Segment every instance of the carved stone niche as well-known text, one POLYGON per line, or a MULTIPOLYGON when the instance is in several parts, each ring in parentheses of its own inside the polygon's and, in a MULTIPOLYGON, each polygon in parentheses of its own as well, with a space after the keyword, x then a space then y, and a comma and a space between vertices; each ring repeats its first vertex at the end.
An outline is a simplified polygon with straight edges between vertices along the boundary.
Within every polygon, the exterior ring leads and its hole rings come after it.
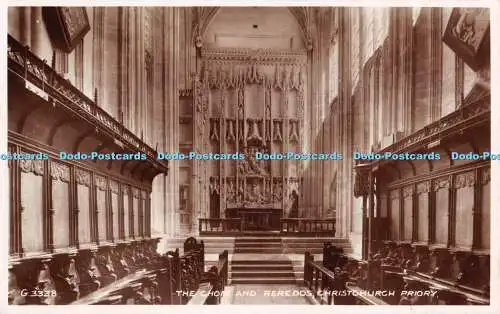
POLYGON ((100 275, 98 279, 103 286, 107 285, 117 280, 118 276, 114 273, 114 268, 111 257, 111 246, 101 246, 98 250, 96 255, 95 262, 100 275))
POLYGON ((448 248, 437 247, 431 249, 430 259, 431 263, 430 276, 439 278, 446 279, 450 277, 450 266, 452 262, 452 257, 448 248))
POLYGON ((51 274, 54 282, 57 293, 56 304, 68 304, 74 301, 78 298, 79 291, 77 283, 77 277, 78 275, 74 266, 76 254, 72 253, 62 253, 54 255, 52 263, 50 265, 51 274))
POLYGON ((14 304, 41 305, 49 305, 50 289, 48 289, 49 282, 47 279, 48 271, 48 266, 51 260, 50 258, 38 257, 34 257, 29 259, 25 259, 18 263, 12 266, 11 272, 15 277, 8 283, 13 285, 15 280, 16 285, 8 288, 13 290, 9 299, 14 304))
POLYGON ((96 251, 92 249, 83 249, 78 252, 76 259, 76 263, 79 277, 80 281, 79 285, 80 297, 87 295, 90 293, 95 291, 100 288, 101 284, 98 278, 97 269, 93 266, 95 257, 96 255, 96 251))

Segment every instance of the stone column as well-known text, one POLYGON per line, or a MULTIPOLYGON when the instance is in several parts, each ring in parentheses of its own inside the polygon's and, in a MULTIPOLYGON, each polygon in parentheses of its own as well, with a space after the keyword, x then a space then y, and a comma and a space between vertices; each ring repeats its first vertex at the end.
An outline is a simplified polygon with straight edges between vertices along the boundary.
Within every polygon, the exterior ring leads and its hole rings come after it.
POLYGON ((22 7, 19 9, 20 29, 20 42, 25 45, 31 46, 31 7, 22 7))
MULTIPOLYGON (((164 7, 164 13, 165 17, 164 22, 165 35, 164 58, 166 66, 164 81, 164 103, 166 107, 165 113, 166 129, 165 135, 166 141, 164 151, 169 152, 176 152, 179 148, 179 107, 178 84, 178 70, 177 61, 179 57, 179 30, 178 26, 179 16, 179 8, 169 7, 164 7)), ((169 161, 169 174, 166 178, 166 198, 165 202, 167 235, 172 236, 179 232, 179 172, 179 166, 178 161, 169 161)))

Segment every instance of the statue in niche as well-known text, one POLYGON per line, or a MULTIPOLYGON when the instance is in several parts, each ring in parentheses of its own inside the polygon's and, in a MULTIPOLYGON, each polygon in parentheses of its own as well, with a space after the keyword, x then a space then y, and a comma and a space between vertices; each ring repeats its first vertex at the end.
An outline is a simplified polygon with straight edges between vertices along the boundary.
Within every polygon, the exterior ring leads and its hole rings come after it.
POLYGON ((264 203, 266 198, 265 197, 261 192, 261 190, 260 186, 257 182, 253 182, 250 186, 246 195, 246 200, 247 200, 252 203, 255 203, 260 204, 264 203))
POLYGON ((233 182, 232 180, 228 182, 227 189, 227 202, 230 203, 234 203, 236 202, 235 187, 233 182))
POLYGON ((275 122, 274 124, 274 128, 273 132, 274 138, 273 140, 275 141, 279 141, 279 142, 283 141, 281 131, 281 126, 279 122, 275 122))
POLYGON ((238 184, 236 199, 237 197, 237 202, 243 201, 245 193, 244 192, 244 185, 242 181, 240 181, 239 186, 238 184))
POLYGON ((290 141, 297 142, 299 141, 298 130, 297 131, 298 126, 296 121, 290 121, 290 141))
POLYGON ((264 170, 263 160, 256 160, 255 155, 256 151, 257 151, 256 147, 251 147, 250 149, 246 149, 244 150, 246 158, 246 159, 240 161, 238 171, 239 169, 239 173, 244 175, 246 174, 263 175, 267 175, 267 173, 265 169, 264 170))
POLYGON ((218 124, 216 120, 213 120, 211 124, 210 140, 217 142, 219 141, 218 128, 218 124))
POLYGON ((235 137, 234 130, 234 122, 231 120, 227 120, 228 124, 228 129, 226 139, 229 142, 235 141, 236 135, 235 137))
POLYGON ((282 200, 282 195, 283 191, 282 190, 282 186, 281 182, 275 181, 273 187, 273 200, 278 202, 282 200))
POLYGON ((298 195, 296 191, 294 190, 293 190, 290 196, 291 206, 289 214, 289 218, 298 218, 298 195))
POLYGON ((247 141, 253 141, 251 140, 258 141, 262 141, 262 138, 259 133, 260 133, 257 121, 249 120, 249 126, 250 132, 249 130, 250 135, 248 136, 247 141))

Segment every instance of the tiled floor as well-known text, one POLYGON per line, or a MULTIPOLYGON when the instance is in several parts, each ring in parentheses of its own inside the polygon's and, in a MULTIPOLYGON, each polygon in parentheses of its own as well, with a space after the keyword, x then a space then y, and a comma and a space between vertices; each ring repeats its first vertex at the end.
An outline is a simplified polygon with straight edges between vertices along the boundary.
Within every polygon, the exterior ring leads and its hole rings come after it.
POLYGON ((277 305, 281 304, 285 305, 289 304, 300 305, 309 305, 311 304, 305 296, 305 288, 293 285, 235 285, 231 287, 233 288, 225 291, 230 292, 224 295, 224 299, 227 298, 224 303, 228 304, 239 305, 251 304, 256 305, 266 305, 273 304, 277 305))

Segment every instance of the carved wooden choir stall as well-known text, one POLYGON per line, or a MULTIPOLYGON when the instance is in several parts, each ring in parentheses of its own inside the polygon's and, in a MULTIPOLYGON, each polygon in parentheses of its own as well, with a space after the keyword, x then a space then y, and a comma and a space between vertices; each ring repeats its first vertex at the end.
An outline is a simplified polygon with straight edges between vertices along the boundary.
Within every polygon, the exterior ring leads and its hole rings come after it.
POLYGON ((355 196, 362 198, 363 220, 363 260, 349 258, 330 245, 325 243, 323 265, 314 262, 311 254, 306 254, 305 283, 316 292, 324 288, 342 290, 349 289, 382 290, 395 291, 394 295, 383 296, 378 299, 356 299, 334 298, 335 304, 358 302, 369 304, 387 303, 392 304, 489 304, 490 260, 490 161, 482 159, 474 160, 459 160, 450 156, 451 152, 466 151, 480 153, 489 151, 490 99, 489 93, 477 85, 462 107, 454 112, 384 149, 379 153, 426 152, 430 147, 442 157, 435 160, 411 160, 405 161, 383 160, 356 165, 355 196), (430 295, 402 295, 401 291, 428 291, 430 295))
MULTIPOLYGON (((183 257, 176 251, 161 255, 155 251, 160 238, 151 237, 151 195, 153 178, 158 174, 168 172, 168 162, 156 159, 156 152, 107 113, 99 106, 97 96, 92 101, 54 70, 55 54, 51 65, 41 60, 26 47, 8 36, 8 147, 10 153, 26 157, 8 161, 10 181, 10 227, 9 304, 68 304, 73 302, 91 304, 119 304, 123 303, 150 304, 186 304, 189 298, 176 293, 185 290, 197 290, 200 282, 210 282, 210 289, 221 290, 227 279, 227 252, 221 255, 220 265, 204 273, 204 245, 191 238, 186 241, 183 257), (60 152, 95 152, 104 154, 121 153, 132 155, 128 160, 97 159, 91 160, 64 159, 60 152)), ((217 299, 208 299, 209 303, 218 303, 217 299)))

